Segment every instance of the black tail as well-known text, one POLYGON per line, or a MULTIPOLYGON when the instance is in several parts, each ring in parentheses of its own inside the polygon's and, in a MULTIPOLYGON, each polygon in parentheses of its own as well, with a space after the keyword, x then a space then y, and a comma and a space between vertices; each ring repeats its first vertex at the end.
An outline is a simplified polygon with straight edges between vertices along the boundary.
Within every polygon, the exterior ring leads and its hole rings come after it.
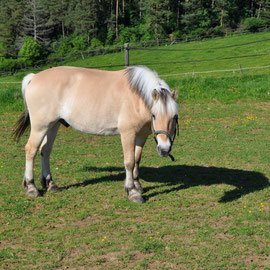
POLYGON ((17 141, 19 141, 20 137, 23 135, 26 130, 30 125, 30 120, 29 113, 27 109, 24 109, 26 110, 22 113, 15 126, 15 129, 13 133, 13 138, 17 141))

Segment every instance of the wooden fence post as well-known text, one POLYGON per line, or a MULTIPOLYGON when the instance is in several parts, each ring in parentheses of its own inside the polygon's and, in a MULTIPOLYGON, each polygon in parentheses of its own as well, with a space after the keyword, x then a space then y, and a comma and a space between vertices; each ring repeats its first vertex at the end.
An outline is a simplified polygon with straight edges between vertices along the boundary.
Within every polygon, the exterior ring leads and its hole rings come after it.
POLYGON ((125 43, 124 45, 125 53, 125 66, 128 67, 129 65, 129 43, 125 43))
POLYGON ((241 64, 239 64, 240 74, 243 75, 243 72, 241 64))

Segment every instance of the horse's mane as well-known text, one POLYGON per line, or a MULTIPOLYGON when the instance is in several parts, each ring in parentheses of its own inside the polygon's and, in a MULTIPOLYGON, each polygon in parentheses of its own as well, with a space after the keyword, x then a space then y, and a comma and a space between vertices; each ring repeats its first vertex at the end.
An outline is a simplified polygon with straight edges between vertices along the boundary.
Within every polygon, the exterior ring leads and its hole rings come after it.
POLYGON ((177 104, 171 97, 171 92, 169 87, 167 83, 163 80, 159 78, 157 73, 144 66, 135 66, 126 68, 126 71, 131 88, 139 94, 144 101, 147 107, 151 110, 153 107, 154 101, 152 95, 154 88, 160 95, 160 99, 155 105, 156 110, 159 112, 166 110, 171 114, 177 113, 177 104))

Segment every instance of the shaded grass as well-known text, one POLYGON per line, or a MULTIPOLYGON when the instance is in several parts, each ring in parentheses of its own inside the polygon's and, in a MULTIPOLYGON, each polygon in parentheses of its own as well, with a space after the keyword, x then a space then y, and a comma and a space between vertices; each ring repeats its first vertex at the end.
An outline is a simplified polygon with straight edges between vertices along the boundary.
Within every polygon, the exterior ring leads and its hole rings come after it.
MULTIPOLYGON (((10 138, 10 132, 18 116, 16 112, 3 112, 0 117, 0 180, 0 269, 64 269, 68 267, 76 269, 253 269, 269 269, 270 242, 269 231, 269 150, 270 143, 269 102, 246 102, 242 100, 232 104, 220 104, 216 102, 194 103, 184 103, 180 105, 180 137, 176 139, 173 152, 177 162, 173 163, 168 159, 158 157, 153 139, 149 138, 145 147, 140 172, 147 202, 142 205, 133 204, 128 201, 123 189, 124 172, 121 146, 119 137, 98 137, 86 135, 71 129, 61 128, 57 138, 52 156, 52 171, 55 180, 61 188, 58 194, 45 193, 42 197, 35 199, 25 197, 24 190, 20 187, 24 166, 24 155, 23 148, 27 135, 16 145, 10 138)), ((36 162, 35 176, 39 188, 38 180, 40 168, 39 162, 36 162)))

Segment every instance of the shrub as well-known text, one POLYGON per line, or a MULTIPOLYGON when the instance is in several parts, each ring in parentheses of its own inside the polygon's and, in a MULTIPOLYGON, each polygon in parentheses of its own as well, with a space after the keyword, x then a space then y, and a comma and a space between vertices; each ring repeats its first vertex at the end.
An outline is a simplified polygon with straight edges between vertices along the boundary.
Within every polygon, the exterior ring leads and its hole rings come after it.
POLYGON ((111 29, 109 29, 107 33, 106 44, 108 45, 112 45, 115 38, 115 30, 111 29))
POLYGON ((19 66, 18 63, 17 59, 8 59, 1 57, 0 60, 0 70, 3 71, 15 71, 18 67, 19 66))
POLYGON ((31 65, 41 58, 42 54, 42 48, 40 44, 35 41, 32 37, 26 37, 23 39, 24 43, 19 52, 18 56, 24 59, 26 65, 31 65))
POLYGON ((136 42, 140 40, 140 36, 141 36, 139 27, 124 27, 124 25, 121 25, 119 28, 119 36, 118 43, 123 44, 129 42, 136 42))
POLYGON ((265 26, 265 21, 263 19, 259 18, 252 17, 250 18, 246 18, 242 23, 241 27, 244 31, 245 30, 252 32, 256 32, 261 28, 264 26, 265 26))
POLYGON ((53 44, 53 46, 55 53, 56 56, 62 56, 68 53, 72 50, 72 45, 69 38, 67 37, 63 39, 61 39, 53 44))
POLYGON ((103 48, 103 44, 102 43, 99 39, 95 38, 92 38, 91 43, 90 49, 101 48, 103 48))
POLYGON ((87 49, 88 45, 88 35, 84 34, 85 35, 75 35, 72 37, 70 42, 73 48, 72 47, 72 51, 76 52, 79 51, 85 51, 87 49))

